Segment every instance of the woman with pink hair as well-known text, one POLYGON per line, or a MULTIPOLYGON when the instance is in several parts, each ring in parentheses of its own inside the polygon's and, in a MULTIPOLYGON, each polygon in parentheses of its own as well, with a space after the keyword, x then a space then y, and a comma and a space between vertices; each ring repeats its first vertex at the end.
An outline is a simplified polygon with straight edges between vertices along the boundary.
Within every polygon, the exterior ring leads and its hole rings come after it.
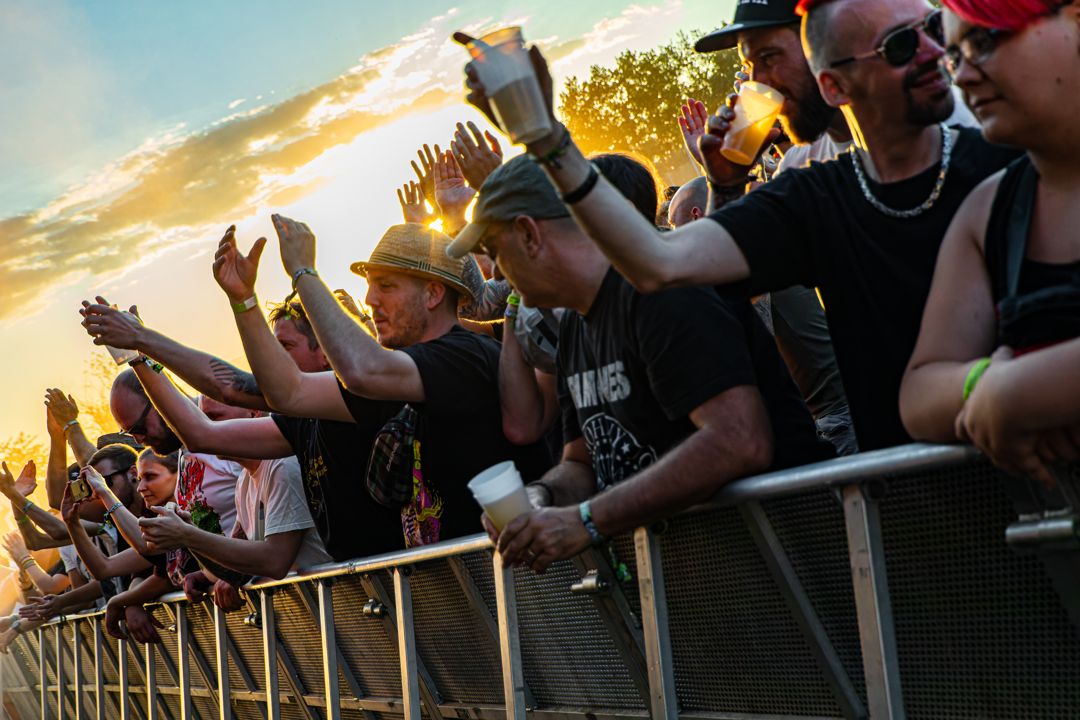
POLYGON ((901 386, 900 409, 907 431, 917 439, 940 442, 971 441, 1004 469, 1053 483, 1052 464, 1080 458, 1080 0, 944 0, 947 43, 942 64, 962 91, 989 142, 1023 148, 1027 154, 977 187, 961 206, 941 247, 918 342, 901 386))

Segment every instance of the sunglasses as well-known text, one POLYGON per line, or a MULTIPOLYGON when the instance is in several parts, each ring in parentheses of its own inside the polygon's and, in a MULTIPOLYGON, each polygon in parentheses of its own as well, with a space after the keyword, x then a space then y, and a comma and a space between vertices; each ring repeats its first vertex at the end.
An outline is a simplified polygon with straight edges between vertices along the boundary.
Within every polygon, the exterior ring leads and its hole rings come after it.
POLYGON ((868 59, 881 58, 894 67, 901 67, 908 64, 917 54, 920 44, 920 34, 923 33, 939 46, 945 45, 941 10, 933 10, 922 20, 914 24, 899 28, 886 35, 879 46, 870 52, 841 59, 830 63, 829 67, 833 68, 868 59))
POLYGON ((132 466, 130 465, 127 467, 122 469, 116 470, 111 473, 102 476, 104 480, 107 487, 112 488, 113 484, 112 478, 118 475, 126 475, 129 471, 132 466))
POLYGON ((137 421, 128 429, 121 429, 120 433, 133 436, 138 435, 145 435, 147 431, 146 424, 146 420, 152 407, 152 403, 148 401, 147 402, 137 421))

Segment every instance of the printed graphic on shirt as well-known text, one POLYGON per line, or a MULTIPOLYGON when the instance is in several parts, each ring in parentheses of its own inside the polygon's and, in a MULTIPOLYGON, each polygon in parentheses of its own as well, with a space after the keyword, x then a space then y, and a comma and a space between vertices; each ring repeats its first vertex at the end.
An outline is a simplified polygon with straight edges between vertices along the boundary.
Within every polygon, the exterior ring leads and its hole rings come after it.
POLYGON ((587 419, 581 428, 583 437, 591 460, 596 478, 598 490, 603 490, 636 474, 656 461, 657 455, 652 447, 640 444, 636 437, 614 418, 605 414, 596 414, 587 419))
POLYGON ((413 485, 413 494, 410 502, 403 506, 401 512, 402 523, 406 547, 411 548, 441 541, 443 506, 443 500, 437 491, 425 482, 421 465, 421 442, 414 438, 413 445, 414 462, 412 471, 413 485))
POLYGON ((622 361, 615 361, 596 370, 588 370, 568 376, 566 382, 576 408, 580 410, 606 403, 612 403, 624 400, 630 396, 631 386, 622 361))

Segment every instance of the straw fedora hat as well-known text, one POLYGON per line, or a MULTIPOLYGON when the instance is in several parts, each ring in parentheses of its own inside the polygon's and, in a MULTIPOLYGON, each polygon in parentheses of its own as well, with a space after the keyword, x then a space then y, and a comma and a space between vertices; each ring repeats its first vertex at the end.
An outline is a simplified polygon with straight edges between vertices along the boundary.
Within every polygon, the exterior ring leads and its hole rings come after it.
POLYGON ((452 241, 450 237, 441 232, 416 223, 393 225, 383 235, 367 261, 353 263, 350 268, 354 273, 366 277, 370 268, 384 269, 442 282, 468 298, 473 298, 474 294, 464 280, 464 262, 471 262, 472 258, 450 259, 445 251, 452 241))

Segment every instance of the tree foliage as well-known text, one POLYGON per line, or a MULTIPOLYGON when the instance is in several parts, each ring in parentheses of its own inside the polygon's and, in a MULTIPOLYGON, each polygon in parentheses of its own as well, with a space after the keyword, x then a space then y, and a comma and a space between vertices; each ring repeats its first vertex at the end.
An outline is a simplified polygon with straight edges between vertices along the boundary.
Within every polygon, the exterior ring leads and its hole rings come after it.
POLYGON ((732 89, 739 62, 735 49, 701 55, 693 50, 691 37, 697 38, 701 33, 681 33, 671 42, 650 50, 622 52, 616 59, 613 67, 591 66, 587 79, 569 77, 560 96, 560 113, 583 152, 632 151, 649 158, 667 183, 680 183, 697 174, 685 150, 677 118, 687 95, 701 100, 710 108, 718 108, 732 89))

